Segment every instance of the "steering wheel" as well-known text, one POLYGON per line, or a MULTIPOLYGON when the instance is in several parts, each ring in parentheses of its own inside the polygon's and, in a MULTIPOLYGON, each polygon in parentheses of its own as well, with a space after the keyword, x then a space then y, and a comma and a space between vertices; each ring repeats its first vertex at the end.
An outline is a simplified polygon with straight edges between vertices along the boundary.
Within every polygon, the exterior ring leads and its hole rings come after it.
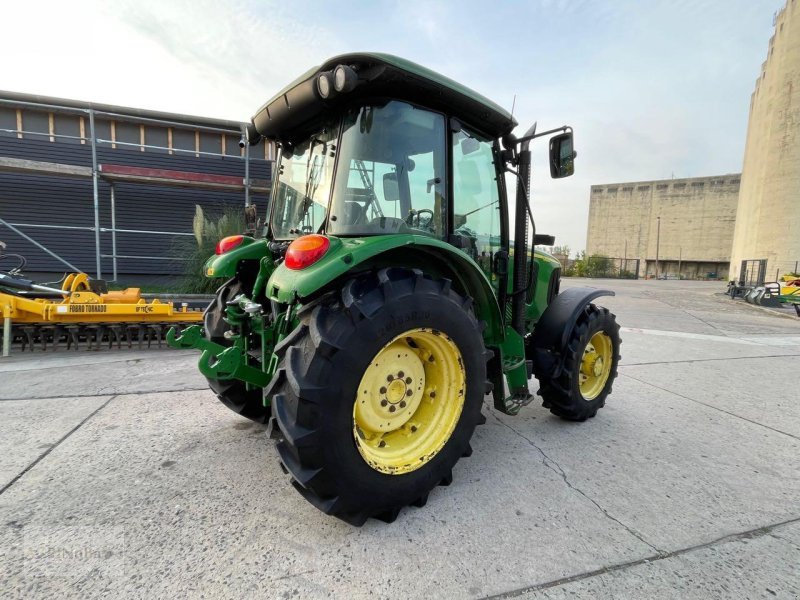
POLYGON ((434 216, 434 212, 429 209, 421 209, 417 210, 411 209, 410 213, 406 219, 406 223, 411 227, 421 229, 421 215, 426 214, 430 215, 427 228, 432 231, 431 225, 433 222, 434 216), (416 224, 413 223, 416 218, 416 224))

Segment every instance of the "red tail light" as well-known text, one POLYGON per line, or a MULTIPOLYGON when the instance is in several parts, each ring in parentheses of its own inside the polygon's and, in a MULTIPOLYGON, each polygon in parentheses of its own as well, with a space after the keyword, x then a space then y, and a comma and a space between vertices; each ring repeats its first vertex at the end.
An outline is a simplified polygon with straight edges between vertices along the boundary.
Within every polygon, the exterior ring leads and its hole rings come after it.
POLYGON ((327 251, 330 245, 330 241, 327 237, 320 235, 313 234, 298 238, 291 243, 288 248, 285 257, 285 264, 287 268, 294 270, 301 270, 311 265, 319 260, 327 251))
POLYGON ((244 239, 244 235, 234 235, 223 238, 219 241, 216 246, 215 253, 219 255, 223 254, 237 247, 242 243, 244 239))

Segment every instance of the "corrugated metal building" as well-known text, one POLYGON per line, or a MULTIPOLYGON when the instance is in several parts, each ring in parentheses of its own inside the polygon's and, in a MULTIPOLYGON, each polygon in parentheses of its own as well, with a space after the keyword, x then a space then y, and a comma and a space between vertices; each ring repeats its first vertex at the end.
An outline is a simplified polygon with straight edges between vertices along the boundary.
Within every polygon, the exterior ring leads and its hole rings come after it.
POLYGON ((152 281, 179 275, 184 268, 177 249, 180 242, 191 242, 192 222, 197 204, 209 215, 219 214, 225 206, 245 207, 246 202, 254 202, 263 218, 267 204, 274 148, 264 144, 243 149, 239 147, 244 123, 12 93, 0 91, 0 239, 8 244, 8 250, 28 257, 27 274, 58 275, 70 269, 66 262, 86 272, 111 280, 115 272, 120 281, 152 281), (95 207, 94 179, 97 183, 97 202, 95 207))

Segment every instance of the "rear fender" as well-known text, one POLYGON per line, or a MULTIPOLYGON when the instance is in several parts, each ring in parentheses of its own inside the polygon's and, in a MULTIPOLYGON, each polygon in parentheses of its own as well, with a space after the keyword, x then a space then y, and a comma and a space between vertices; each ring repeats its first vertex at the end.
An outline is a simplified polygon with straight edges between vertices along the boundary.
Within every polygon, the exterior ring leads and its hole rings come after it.
POLYGON ((533 361, 533 370, 538 377, 553 378, 559 376, 563 368, 564 360, 564 351, 577 321, 587 304, 596 298, 602 296, 614 296, 616 292, 586 287, 579 287, 565 290, 557 295, 544 312, 536 325, 527 349, 528 358, 533 361))
POLYGON ((257 240, 251 237, 245 236, 241 245, 221 255, 212 255, 206 262, 204 266, 204 275, 209 278, 231 278, 237 276, 239 270, 243 261, 251 261, 256 264, 264 257, 271 255, 268 246, 268 241, 261 239, 257 240))
POLYGON ((362 272, 370 269, 394 266, 406 268, 417 268, 428 274, 449 279, 453 282, 453 288, 474 299, 476 318, 485 322, 484 338, 488 345, 496 345, 504 339, 504 328, 500 309, 492 287, 480 267, 467 255, 446 242, 431 237, 405 234, 358 238, 340 238, 330 237, 331 247, 322 259, 303 270, 290 270, 282 264, 276 268, 267 285, 267 297, 280 303, 309 302, 324 293, 336 288, 343 279, 351 277, 356 272, 362 272))

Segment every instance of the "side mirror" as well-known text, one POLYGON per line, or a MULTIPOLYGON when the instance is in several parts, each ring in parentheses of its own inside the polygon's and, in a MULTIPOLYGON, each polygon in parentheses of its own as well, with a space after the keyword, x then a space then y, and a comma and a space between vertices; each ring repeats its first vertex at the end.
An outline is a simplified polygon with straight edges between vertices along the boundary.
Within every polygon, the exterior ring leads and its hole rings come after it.
POLYGON ((574 171, 574 160, 578 154, 574 150, 572 132, 568 132, 550 138, 549 154, 551 178, 561 178, 573 175, 574 171))
POLYGON ((388 202, 394 202, 398 201, 400 196, 397 175, 396 173, 387 173, 383 175, 383 188, 384 200, 388 202))

